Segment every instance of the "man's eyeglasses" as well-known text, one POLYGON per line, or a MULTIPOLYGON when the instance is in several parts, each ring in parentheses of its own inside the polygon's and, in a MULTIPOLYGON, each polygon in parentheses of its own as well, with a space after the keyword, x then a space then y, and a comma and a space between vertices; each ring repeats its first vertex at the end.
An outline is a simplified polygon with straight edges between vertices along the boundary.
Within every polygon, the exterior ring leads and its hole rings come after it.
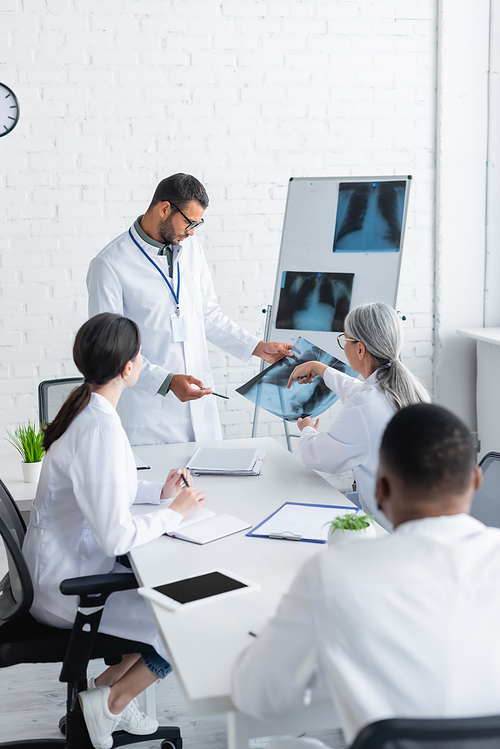
POLYGON ((171 205, 179 212, 186 221, 187 225, 185 229, 187 231, 194 229, 204 224, 204 219, 201 219, 199 222, 190 220, 180 209, 177 205, 170 201, 171 205))
POLYGON ((337 338, 337 342, 339 346, 343 351, 345 348, 346 343, 349 342, 357 343, 360 342, 354 339, 350 338, 349 338, 344 334, 340 334, 337 338))

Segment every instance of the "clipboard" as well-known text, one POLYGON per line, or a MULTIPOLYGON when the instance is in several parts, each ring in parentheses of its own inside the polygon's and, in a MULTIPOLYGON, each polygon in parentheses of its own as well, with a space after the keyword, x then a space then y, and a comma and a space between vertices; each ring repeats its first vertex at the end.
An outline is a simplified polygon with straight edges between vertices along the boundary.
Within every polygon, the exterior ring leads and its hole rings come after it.
POLYGON ((357 513, 359 508, 351 506, 344 506, 317 504, 286 502, 245 535, 249 537, 294 541, 302 541, 312 543, 327 544, 328 530, 326 523, 338 516, 347 512, 357 513))

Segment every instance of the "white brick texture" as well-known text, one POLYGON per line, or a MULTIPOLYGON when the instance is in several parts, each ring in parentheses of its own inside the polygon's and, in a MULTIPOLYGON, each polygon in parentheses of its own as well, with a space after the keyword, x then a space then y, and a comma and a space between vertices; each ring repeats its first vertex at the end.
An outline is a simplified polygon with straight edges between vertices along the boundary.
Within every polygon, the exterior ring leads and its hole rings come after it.
MULTIPOLYGON (((4 0, 0 9, 0 78, 19 96, 21 117, 15 131, 0 140, 2 223, 0 257, 0 438, 20 421, 36 418, 36 385, 40 380, 75 373, 70 353, 74 334, 86 317, 85 271, 92 256, 143 212, 159 179, 178 171, 191 172, 204 182, 212 200, 200 234, 223 310, 255 334, 263 333, 263 308, 271 302, 289 176, 413 174, 398 307, 407 315, 404 362, 430 385, 433 357, 435 121, 435 29, 437 0, 367 0, 229 0, 4 0)), ((247 367, 213 348, 212 363, 217 388, 234 397, 219 404, 224 431, 227 437, 250 436, 252 409, 233 389, 257 371, 258 361, 247 367)), ((280 422, 262 412, 259 434, 282 434, 280 422)))

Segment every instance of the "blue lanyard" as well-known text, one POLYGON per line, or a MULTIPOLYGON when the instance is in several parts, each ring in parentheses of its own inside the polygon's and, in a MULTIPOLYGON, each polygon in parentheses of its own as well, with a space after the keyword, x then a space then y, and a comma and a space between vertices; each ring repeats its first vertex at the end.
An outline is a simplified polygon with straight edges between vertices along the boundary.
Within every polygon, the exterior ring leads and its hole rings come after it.
POLYGON ((180 297, 180 275, 179 262, 177 262, 177 294, 165 275, 158 265, 154 261, 139 244, 134 237, 129 227, 129 235, 132 240, 147 259, 153 265, 163 278, 167 285, 176 303, 176 313, 179 317, 180 313, 179 299, 180 297))

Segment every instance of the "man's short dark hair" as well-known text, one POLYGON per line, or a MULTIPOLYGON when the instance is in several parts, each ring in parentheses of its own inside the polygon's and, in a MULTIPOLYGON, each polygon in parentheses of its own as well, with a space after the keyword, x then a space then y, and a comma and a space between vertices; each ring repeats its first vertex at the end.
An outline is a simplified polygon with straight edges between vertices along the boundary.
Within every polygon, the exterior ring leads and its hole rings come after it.
POLYGON ((170 176, 162 180, 158 185, 156 189, 151 202, 151 206, 157 205, 158 203, 167 201, 173 203, 178 207, 183 209, 193 200, 197 201, 204 210, 209 206, 209 200, 207 192, 201 182, 191 175, 182 173, 178 173, 170 176))
POLYGON ((427 490, 439 489, 444 492, 463 493, 469 486, 476 461, 476 450, 468 428, 460 419, 443 407, 429 404, 419 404, 405 407, 395 415, 389 423, 382 438, 380 453, 381 461, 410 487, 427 490))

